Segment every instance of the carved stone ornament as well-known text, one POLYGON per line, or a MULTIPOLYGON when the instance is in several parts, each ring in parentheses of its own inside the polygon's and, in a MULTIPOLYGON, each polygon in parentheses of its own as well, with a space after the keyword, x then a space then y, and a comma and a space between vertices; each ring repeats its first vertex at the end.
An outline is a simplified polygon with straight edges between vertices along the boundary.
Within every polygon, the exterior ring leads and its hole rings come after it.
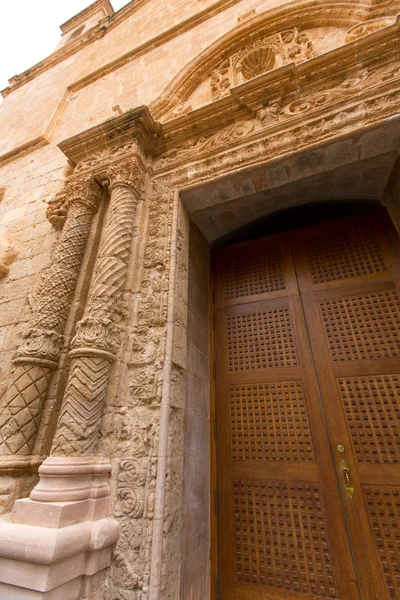
POLYGON ((120 343, 121 327, 124 318, 123 295, 131 252, 132 241, 135 225, 136 206, 144 183, 145 172, 140 160, 135 156, 123 162, 110 166, 107 171, 107 176, 110 182, 110 205, 103 230, 84 316, 78 324, 71 352, 72 362, 53 445, 52 454, 57 456, 64 455, 81 456, 95 453, 101 435, 101 424, 107 396, 110 368, 120 343))
POLYGON ((128 186, 140 195, 143 189, 145 172, 144 167, 140 160, 135 156, 134 156, 124 161, 124 162, 115 164, 109 167, 107 171, 107 175, 110 185, 110 192, 117 185, 124 185, 128 186))
MULTIPOLYGON (((211 135, 188 141, 179 148, 166 152, 158 158, 155 167, 157 173, 189 160, 198 160, 203 156, 204 163, 191 164, 191 183, 209 178, 222 171, 222 165, 225 170, 243 165, 243 152, 247 161, 265 159, 307 145, 313 139, 319 141, 333 135, 338 131, 363 119, 379 119, 386 115, 398 114, 398 92, 395 88, 389 93, 384 92, 382 98, 376 97, 377 85, 393 82, 400 77, 400 61, 395 61, 383 66, 372 66, 340 81, 332 88, 301 95, 299 100, 292 94, 273 100, 256 111, 256 117, 234 123, 211 135), (248 137, 248 145, 246 149, 228 152, 228 148, 233 146, 248 137), (226 158, 217 161, 206 156, 226 149, 226 158), (322 108, 331 109, 328 115, 312 120, 313 112, 319 112, 322 108), (368 100, 365 93, 370 88, 374 99, 368 100), (266 130, 273 127, 275 129, 265 138, 266 130), (262 148, 257 140, 257 136, 263 139, 262 148), (304 114, 310 119, 308 123, 304 124, 304 114), (349 101, 346 107, 342 105, 345 100, 349 101), (360 93, 364 95, 360 101, 360 93), (254 144, 249 143, 253 138, 254 144), (297 128, 292 129, 295 123, 297 128), (290 127, 290 131, 284 131, 290 127)), ((171 185, 185 185, 189 184, 185 168, 180 175, 179 171, 169 176, 171 185)))
POLYGON ((17 248, 10 239, 0 234, 0 279, 9 273, 11 264, 15 261, 19 253, 17 248))
POLYGON ((381 17, 362 23, 358 24, 349 29, 346 35, 345 41, 348 43, 370 34, 383 28, 393 24, 395 21, 395 17, 381 17))
POLYGON ((102 190, 91 176, 84 179, 66 183, 63 190, 49 209, 50 217, 58 227, 64 226, 53 253, 50 265, 45 272, 36 295, 34 315, 23 333, 23 339, 16 352, 11 377, 11 381, 0 402, 0 454, 16 454, 29 455, 33 450, 53 369, 57 366, 64 331, 82 262, 94 214, 102 197, 102 190))
POLYGON ((236 52, 222 62, 211 74, 211 94, 214 101, 228 95, 231 87, 258 76, 274 68, 293 62, 298 64, 307 60, 315 54, 312 42, 306 32, 301 32, 297 27, 276 34, 259 38, 236 52))

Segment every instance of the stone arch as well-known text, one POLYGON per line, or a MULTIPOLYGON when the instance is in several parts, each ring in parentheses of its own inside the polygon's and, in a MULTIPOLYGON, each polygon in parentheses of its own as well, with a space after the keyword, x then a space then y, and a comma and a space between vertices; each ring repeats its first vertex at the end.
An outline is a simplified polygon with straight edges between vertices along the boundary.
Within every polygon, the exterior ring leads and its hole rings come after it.
POLYGON ((158 120, 170 120, 184 114, 192 109, 187 104, 187 100, 197 87, 207 79, 214 68, 243 47, 243 39, 249 45, 261 36, 271 36, 278 31, 286 31, 292 28, 313 29, 324 27, 336 28, 350 34, 343 37, 343 43, 355 43, 358 38, 394 23, 399 6, 383 6, 381 1, 372 6, 360 5, 355 1, 344 2, 319 0, 297 0, 286 5, 265 11, 239 25, 217 40, 180 71, 168 85, 161 94, 149 107, 154 118, 158 120))

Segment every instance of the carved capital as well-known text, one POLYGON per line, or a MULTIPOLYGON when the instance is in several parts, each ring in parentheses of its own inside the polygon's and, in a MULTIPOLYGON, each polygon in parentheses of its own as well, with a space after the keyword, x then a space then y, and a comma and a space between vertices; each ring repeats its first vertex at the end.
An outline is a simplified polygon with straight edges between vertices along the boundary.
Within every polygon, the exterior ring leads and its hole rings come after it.
POLYGON ((60 346, 64 337, 55 331, 49 330, 32 328, 23 333, 23 341, 15 353, 14 363, 34 363, 51 368, 55 368, 58 362, 60 346))
POLYGON ((78 179, 68 180, 64 183, 63 189, 50 201, 46 213, 46 217, 55 228, 59 230, 63 227, 70 207, 77 203, 84 204, 94 213, 96 212, 100 203, 102 196, 102 189, 93 176, 86 176, 78 179))
POLYGON ((72 342, 72 347, 71 356, 83 355, 100 356, 113 361, 119 344, 119 327, 110 319, 102 317, 93 317, 89 316, 81 320, 77 325, 76 334, 72 342))
POLYGON ((112 165, 107 168, 107 177, 110 183, 110 192, 118 185, 124 185, 129 187, 138 194, 141 193, 144 185, 145 175, 145 171, 144 167, 137 157, 132 157, 122 162, 112 165))

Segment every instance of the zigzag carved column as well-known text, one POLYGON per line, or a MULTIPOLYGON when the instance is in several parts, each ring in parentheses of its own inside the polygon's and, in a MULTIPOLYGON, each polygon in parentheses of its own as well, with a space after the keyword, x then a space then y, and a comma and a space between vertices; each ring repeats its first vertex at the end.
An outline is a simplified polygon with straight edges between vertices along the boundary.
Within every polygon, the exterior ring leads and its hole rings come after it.
POLYGON ((59 228, 65 220, 64 227, 54 252, 51 263, 42 281, 36 297, 34 315, 25 332, 23 341, 16 353, 10 384, 1 401, 0 410, 0 455, 21 455, 26 456, 32 453, 42 413, 43 407, 53 370, 57 367, 61 342, 82 262, 94 214, 102 197, 102 190, 92 176, 65 183, 63 190, 48 207, 48 219, 59 228))
POLYGON ((119 330, 117 322, 121 310, 120 303, 125 283, 135 223, 136 208, 143 182, 143 169, 138 160, 134 159, 110 168, 107 173, 110 183, 110 205, 106 222, 101 241, 86 309, 82 320, 78 323, 77 332, 72 344, 72 362, 68 381, 52 451, 52 456, 85 456, 95 454, 100 432, 108 385, 109 372, 119 344, 119 330))
POLYGON ((111 517, 111 504, 109 480, 111 465, 108 459, 96 455, 97 444, 99 440, 111 366, 115 358, 120 339, 120 328, 118 322, 123 312, 122 300, 127 277, 136 218, 136 209, 144 183, 145 170, 140 158, 135 156, 106 170, 106 175, 110 182, 110 204, 100 243, 87 303, 82 320, 78 324, 71 351, 71 366, 51 455, 39 468, 40 481, 31 493, 30 499, 16 500, 9 525, 0 523, 0 563, 5 558, 13 564, 13 569, 0 580, 0 598, 11 584, 14 598, 24 598, 28 588, 39 598, 51 597, 69 600, 94 598, 103 584, 106 568, 110 565, 112 550, 119 534, 117 521, 111 517), (10 556, 9 551, 16 546, 16 539, 22 552, 10 556), (25 589, 18 587, 22 572, 25 589), (25 525, 24 533, 17 529, 25 525), (38 582, 42 587, 38 596, 38 582))

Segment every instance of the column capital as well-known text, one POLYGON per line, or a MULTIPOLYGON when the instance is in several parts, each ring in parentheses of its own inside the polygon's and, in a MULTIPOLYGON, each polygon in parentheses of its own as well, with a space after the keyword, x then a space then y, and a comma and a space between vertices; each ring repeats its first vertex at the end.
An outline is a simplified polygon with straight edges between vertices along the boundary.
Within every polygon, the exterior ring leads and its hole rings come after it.
POLYGON ((102 198, 103 193, 103 189, 92 175, 87 175, 74 179, 67 179, 64 183, 62 190, 58 193, 50 201, 46 213, 47 218, 56 229, 62 229, 66 219, 69 209, 74 205, 78 203, 83 203, 95 214, 102 198))
POLYGON ((145 178, 145 167, 144 165, 138 156, 132 156, 122 161, 108 166, 106 172, 106 176, 110 184, 110 191, 118 185, 124 185, 129 187, 138 195, 140 195, 143 189, 145 178))

